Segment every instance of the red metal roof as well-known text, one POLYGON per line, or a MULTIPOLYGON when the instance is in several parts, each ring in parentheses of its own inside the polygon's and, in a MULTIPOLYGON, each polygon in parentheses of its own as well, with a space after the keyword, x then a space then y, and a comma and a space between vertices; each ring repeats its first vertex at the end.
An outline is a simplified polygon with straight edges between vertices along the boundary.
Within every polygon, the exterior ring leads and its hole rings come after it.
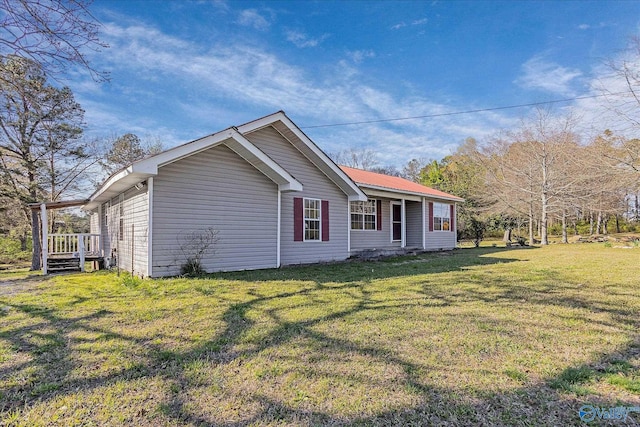
POLYGON ((402 178, 344 166, 339 167, 355 182, 359 185, 365 187, 377 188, 383 190, 387 189, 391 191, 422 195, 435 198, 440 198, 457 201, 463 201, 463 199, 458 197, 402 178))

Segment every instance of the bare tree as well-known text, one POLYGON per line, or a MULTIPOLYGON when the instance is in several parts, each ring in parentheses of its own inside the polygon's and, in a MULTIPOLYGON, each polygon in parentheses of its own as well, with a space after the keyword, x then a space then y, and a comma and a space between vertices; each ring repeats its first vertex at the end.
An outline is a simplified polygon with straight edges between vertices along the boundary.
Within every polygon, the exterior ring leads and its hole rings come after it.
POLYGON ((517 132, 508 133, 489 144, 484 156, 492 181, 491 187, 496 198, 497 206, 501 205, 514 212, 527 216, 529 221, 529 236, 532 241, 534 216, 539 212, 540 235, 542 245, 548 244, 548 226, 551 213, 562 212, 564 202, 572 197, 572 193, 582 180, 584 175, 572 175, 571 166, 577 145, 577 136, 572 132, 573 119, 570 115, 558 118, 552 116, 548 111, 539 110, 533 120, 525 121, 517 132))
POLYGON ((386 175, 398 177, 402 177, 402 173, 394 166, 390 165, 385 165, 387 166, 376 166, 369 169, 370 171, 386 175))
POLYGON ((407 179, 417 183, 421 183, 421 174, 423 169, 430 161, 425 158, 414 158, 405 165, 402 170, 402 176, 407 179))
POLYGON ((86 0, 0 0, 0 10, 2 14, 0 21, 0 55, 15 55, 38 62, 47 74, 55 76, 66 71, 71 66, 78 65, 88 70, 94 79, 99 81, 108 80, 108 73, 96 70, 88 61, 84 50, 98 51, 109 46, 98 39, 100 25, 88 9, 92 1, 86 0))
POLYGON ((163 151, 163 146, 159 140, 142 141, 136 134, 128 133, 120 136, 107 139, 106 143, 108 149, 100 163, 104 170, 109 174, 111 174, 121 169, 130 165, 134 162, 142 159, 151 155, 157 154, 163 151))
POLYGON ((329 153, 329 157, 335 162, 340 165, 366 170, 370 170, 378 164, 375 152, 369 149, 364 148, 360 149, 352 148, 347 149, 334 153, 329 153))

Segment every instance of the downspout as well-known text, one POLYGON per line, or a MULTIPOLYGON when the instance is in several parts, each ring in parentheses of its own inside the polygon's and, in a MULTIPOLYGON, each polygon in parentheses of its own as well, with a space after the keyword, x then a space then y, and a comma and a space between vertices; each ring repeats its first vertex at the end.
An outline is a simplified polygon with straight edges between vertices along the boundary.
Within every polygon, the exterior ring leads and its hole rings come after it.
POLYGON ((276 251, 276 268, 279 268, 281 265, 281 191, 278 187, 277 196, 277 237, 276 242, 277 246, 276 251))
MULTIPOLYGON (((348 196, 347 199, 347 250, 348 258, 351 254, 351 240, 350 235, 351 237, 351 228, 350 223, 351 225, 350 206, 350 202, 348 196)), ((376 214, 377 216, 377 211, 376 214)))
POLYGON ((147 269, 146 273, 147 277, 152 277, 153 269, 152 265, 153 259, 153 195, 154 185, 153 177, 149 177, 147 180, 148 202, 148 213, 147 236, 147 269))
POLYGON ((426 250, 426 201, 425 197, 422 197, 422 246, 423 250, 426 250))

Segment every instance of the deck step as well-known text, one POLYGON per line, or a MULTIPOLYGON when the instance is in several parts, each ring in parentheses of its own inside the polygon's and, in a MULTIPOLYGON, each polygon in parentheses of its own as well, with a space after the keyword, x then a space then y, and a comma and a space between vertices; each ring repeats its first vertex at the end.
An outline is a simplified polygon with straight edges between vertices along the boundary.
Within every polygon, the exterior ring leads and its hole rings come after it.
POLYGON ((81 271, 79 258, 48 258, 47 261, 47 271, 51 272, 60 271, 81 271))

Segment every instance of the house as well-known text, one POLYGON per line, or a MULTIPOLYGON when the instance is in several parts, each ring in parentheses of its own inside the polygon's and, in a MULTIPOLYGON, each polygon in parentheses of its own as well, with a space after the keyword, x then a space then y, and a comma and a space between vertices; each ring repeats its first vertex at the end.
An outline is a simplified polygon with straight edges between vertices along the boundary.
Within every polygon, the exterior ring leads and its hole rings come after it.
POLYGON ((345 167, 339 167, 281 111, 237 127, 232 127, 139 161, 108 178, 91 196, 82 208, 90 213, 92 235, 99 235, 102 254, 112 263, 137 275, 155 277, 178 275, 189 254, 183 245, 185 237, 203 230, 215 230, 216 240, 212 251, 202 258, 202 265, 206 272, 269 268, 295 264, 342 260, 361 250, 411 247, 421 249, 452 249, 456 246, 455 207, 462 199, 403 179, 345 167))
POLYGON ((454 249, 457 243, 456 222, 456 203, 464 201, 463 199, 402 178, 341 166, 341 168, 367 195, 367 201, 350 201, 350 252, 375 249, 390 249, 413 248, 428 250, 454 249))

